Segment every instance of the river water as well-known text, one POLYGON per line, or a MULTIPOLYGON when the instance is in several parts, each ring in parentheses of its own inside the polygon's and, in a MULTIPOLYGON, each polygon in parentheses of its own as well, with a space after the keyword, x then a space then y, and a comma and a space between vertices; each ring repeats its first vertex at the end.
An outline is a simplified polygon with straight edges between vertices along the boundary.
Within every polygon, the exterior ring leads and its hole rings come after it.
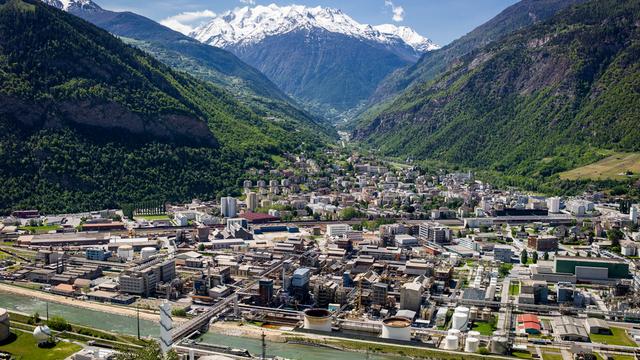
MULTIPOLYGON (((129 335, 137 335, 137 322, 136 318, 90 310, 78 307, 54 303, 49 303, 49 316, 61 316, 71 323, 129 335)), ((317 360, 352 360, 365 359, 366 355, 362 353, 349 352, 317 347, 280 343, 267 341, 267 354, 273 356, 279 356, 290 359, 317 360)), ((46 301, 20 295, 1 293, 0 298, 0 307, 28 314, 38 313, 43 317, 46 313, 46 301)), ((203 335, 199 340, 204 343, 227 346, 229 347, 247 349, 254 355, 259 355, 261 351, 261 341, 256 339, 223 335, 216 333, 210 332, 203 335)), ((140 332, 142 336, 159 337, 159 324, 151 321, 140 319, 140 332)), ((399 359, 400 357, 381 356, 371 354, 368 359, 375 360, 386 360, 399 359)))

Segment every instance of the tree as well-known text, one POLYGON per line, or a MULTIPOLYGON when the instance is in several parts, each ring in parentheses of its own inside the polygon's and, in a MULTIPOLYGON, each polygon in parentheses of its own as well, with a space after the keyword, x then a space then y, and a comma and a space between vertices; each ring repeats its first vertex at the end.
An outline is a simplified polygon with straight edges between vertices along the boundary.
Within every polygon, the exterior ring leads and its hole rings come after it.
POLYGON ((521 253, 521 263, 523 264, 527 264, 528 260, 528 255, 527 251, 523 249, 521 253))
POLYGON ((549 254, 546 250, 543 255, 543 260, 548 261, 549 259, 549 254))
POLYGON ((32 325, 36 325, 40 323, 41 320, 38 312, 36 312, 28 318, 27 323, 28 324, 32 325))
POLYGON ((204 251, 205 249, 204 243, 203 245, 201 242, 198 246, 198 250, 200 251, 204 251))
POLYGON ((343 220, 347 220, 347 221, 361 216, 360 212, 355 209, 352 207, 347 207, 342 210, 340 214, 340 218, 343 220))
POLYGON ((538 252, 536 251, 534 251, 532 255, 532 261, 535 265, 537 263, 538 259, 538 252))
POLYGON ((619 251, 620 241, 624 238, 624 234, 620 229, 616 228, 613 228, 607 231, 607 237, 610 242, 611 240, 611 245, 613 249, 618 248, 619 251))
POLYGON ((514 265, 510 264, 504 263, 500 265, 499 270, 499 274, 504 277, 508 275, 512 269, 514 265))
POLYGON ((182 317, 186 317, 187 315, 187 313, 185 309, 178 308, 174 308, 173 310, 172 308, 172 315, 175 316, 182 317))
POLYGON ((47 325, 52 329, 58 331, 68 331, 72 329, 71 325, 63 318, 59 316, 53 316, 47 321, 47 325))
POLYGON ((115 360, 178 360, 178 356, 175 350, 171 349, 167 354, 163 354, 161 350, 160 345, 156 341, 152 341, 146 346, 140 349, 136 349, 124 348, 118 349, 119 353, 115 356, 115 360))

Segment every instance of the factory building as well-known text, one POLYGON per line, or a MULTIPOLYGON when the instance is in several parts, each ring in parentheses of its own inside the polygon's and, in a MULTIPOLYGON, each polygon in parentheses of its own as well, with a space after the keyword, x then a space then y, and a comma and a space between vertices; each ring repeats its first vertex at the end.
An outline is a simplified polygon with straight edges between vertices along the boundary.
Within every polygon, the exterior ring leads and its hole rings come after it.
POLYGON ((629 265, 623 260, 608 258, 593 258, 579 257, 557 256, 554 263, 554 273, 575 274, 578 280, 601 280, 625 278, 629 277, 629 265))
POLYGON ((414 311, 419 313, 422 302, 422 295, 423 289, 421 284, 414 282, 403 284, 400 295, 400 309, 403 310, 405 309, 414 311))
POLYGON ((119 281, 120 291, 124 293, 135 294, 147 297, 155 293, 156 286, 161 283, 168 283, 176 277, 175 263, 175 259, 163 261, 159 258, 131 269, 125 270, 119 277, 119 281))

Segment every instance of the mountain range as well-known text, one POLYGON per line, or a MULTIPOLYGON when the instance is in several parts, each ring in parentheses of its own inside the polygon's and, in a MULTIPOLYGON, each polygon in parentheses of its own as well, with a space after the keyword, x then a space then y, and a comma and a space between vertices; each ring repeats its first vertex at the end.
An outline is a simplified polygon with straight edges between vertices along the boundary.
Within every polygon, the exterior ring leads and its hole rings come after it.
POLYGON ((640 112, 639 43, 640 3, 636 1, 594 0, 566 8, 547 19, 479 47, 456 59, 431 80, 418 82, 393 100, 366 114, 358 124, 354 137, 370 144, 384 154, 422 159, 435 159, 530 178, 544 178, 592 159, 597 148, 627 151, 640 151, 640 135, 636 114, 640 112))
POLYGON ((465 35, 442 48, 424 54, 417 63, 402 68, 391 74, 380 83, 369 101, 370 104, 375 104, 398 94, 414 85, 430 81, 443 72, 458 59, 468 53, 521 29, 546 20, 553 16, 559 11, 567 7, 584 2, 586 0, 522 0, 504 10, 496 16, 465 35))
POLYGON ((210 81, 233 93, 243 104, 248 106, 256 113, 266 117, 283 118, 288 121, 315 124, 321 132, 333 133, 331 128, 323 125, 324 119, 310 115, 297 103, 289 97, 264 75, 256 69, 248 65, 228 51, 207 45, 177 32, 143 16, 130 12, 116 12, 104 9, 90 0, 68 0, 63 3, 59 0, 43 0, 47 4, 69 12, 90 22, 120 37, 125 41, 140 48, 171 67, 188 73, 202 80, 210 81))
POLYGON ((325 7, 279 6, 273 5, 266 6, 244 7, 220 14, 188 35, 202 42, 227 49, 262 72, 288 94, 301 101, 316 113, 334 119, 369 98, 381 80, 396 69, 413 63, 426 51, 437 50, 438 46, 409 28, 389 24, 374 26, 359 23, 340 10, 325 7))

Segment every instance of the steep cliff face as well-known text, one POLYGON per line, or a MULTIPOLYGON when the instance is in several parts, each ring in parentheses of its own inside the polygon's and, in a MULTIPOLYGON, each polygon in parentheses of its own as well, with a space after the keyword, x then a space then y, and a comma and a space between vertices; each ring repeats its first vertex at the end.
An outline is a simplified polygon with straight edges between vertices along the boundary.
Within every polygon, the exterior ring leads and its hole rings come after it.
POLYGON ((394 96, 415 85, 432 80, 444 72, 460 58, 472 51, 504 37, 528 26, 545 21, 561 10, 576 4, 582 3, 587 0, 523 0, 506 9, 496 16, 467 34, 440 49, 425 53, 417 63, 397 70, 386 78, 380 83, 370 99, 370 103, 376 103, 394 96))

